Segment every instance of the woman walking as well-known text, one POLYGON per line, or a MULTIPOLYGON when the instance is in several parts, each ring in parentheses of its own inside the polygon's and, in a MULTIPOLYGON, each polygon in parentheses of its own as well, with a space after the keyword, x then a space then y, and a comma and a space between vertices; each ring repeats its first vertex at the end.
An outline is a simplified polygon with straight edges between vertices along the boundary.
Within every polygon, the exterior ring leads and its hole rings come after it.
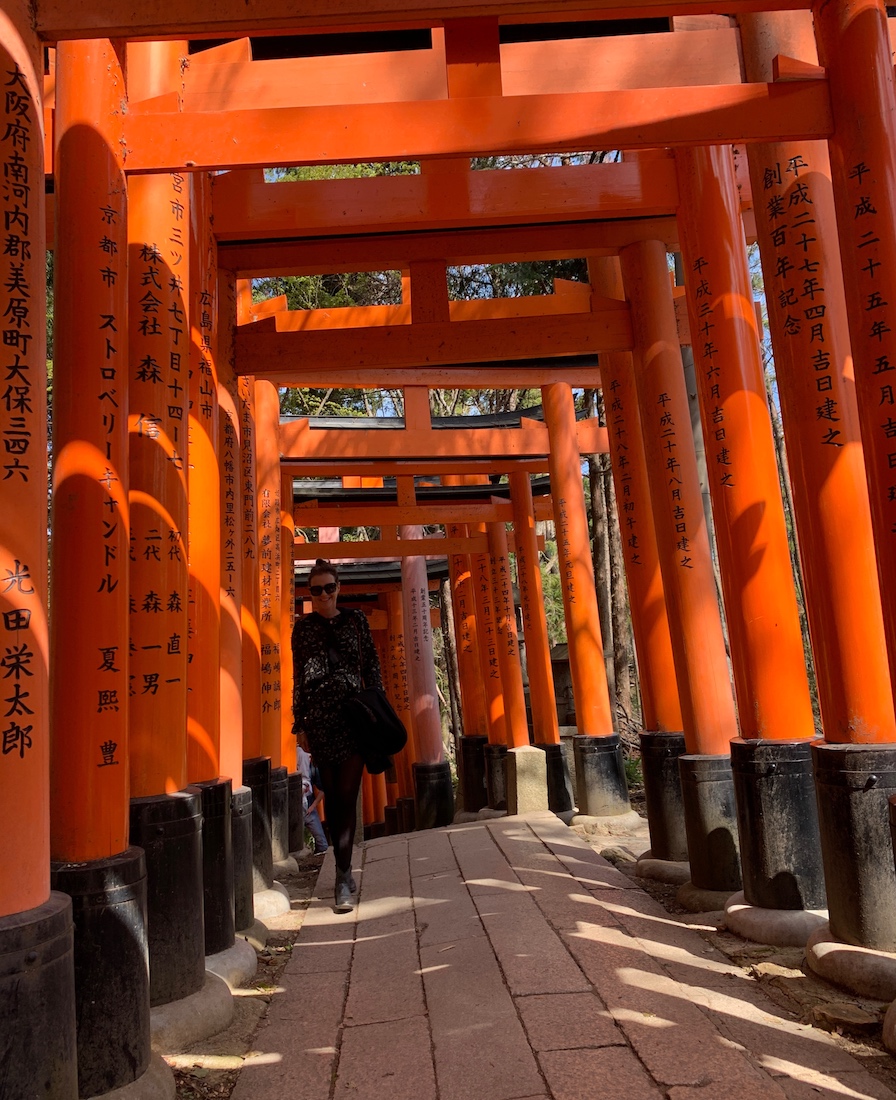
POLYGON ((364 766, 358 732, 345 717, 345 702, 363 686, 383 688, 380 665, 365 615, 359 610, 343 610, 338 607, 339 581, 336 567, 319 558, 309 573, 308 582, 313 612, 296 622, 293 633, 294 689, 294 731, 318 766, 324 796, 326 819, 336 863, 335 911, 348 912, 353 908, 356 885, 351 874, 352 845, 356 828, 357 802, 364 766))

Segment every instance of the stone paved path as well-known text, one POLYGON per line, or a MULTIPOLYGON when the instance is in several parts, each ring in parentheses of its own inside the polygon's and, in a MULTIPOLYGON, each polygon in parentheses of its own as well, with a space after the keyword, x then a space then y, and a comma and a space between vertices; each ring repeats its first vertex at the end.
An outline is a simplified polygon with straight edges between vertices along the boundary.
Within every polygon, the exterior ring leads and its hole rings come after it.
POLYGON ((680 924, 550 813, 473 823, 368 842, 357 874, 361 899, 354 914, 332 912, 333 862, 328 858, 277 995, 239 1078, 232 1100, 717 1100, 816 1100, 820 1098, 893 1098, 895 1094, 866 1073, 828 1034, 794 1022, 752 981, 694 931, 680 924))

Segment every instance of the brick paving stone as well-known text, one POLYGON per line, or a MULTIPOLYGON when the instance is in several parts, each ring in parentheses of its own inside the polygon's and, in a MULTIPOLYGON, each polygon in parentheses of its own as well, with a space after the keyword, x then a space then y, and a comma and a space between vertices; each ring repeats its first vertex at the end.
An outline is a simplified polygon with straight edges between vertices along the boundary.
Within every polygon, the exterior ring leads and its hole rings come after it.
POLYGON ((426 876, 446 872, 454 872, 458 870, 453 848, 447 830, 431 830, 408 836, 408 862, 412 877, 426 876))
POLYGON ((440 1100, 509 1100, 513 1097, 539 1093, 543 1085, 534 1057, 488 941, 483 938, 466 940, 421 951, 421 962, 432 1033, 440 1100))
POLYGON ((406 853, 407 847, 407 840, 406 836, 380 838, 366 842, 364 850, 364 865, 381 860, 394 858, 398 855, 406 853))
POLYGON ((536 995, 516 998, 515 1002, 532 1048, 537 1052, 618 1045, 626 1045, 626 1039, 597 995, 593 992, 581 993, 536 995))
POLYGON ((414 901, 420 947, 422 948, 468 938, 484 938, 485 931, 479 919, 478 912, 459 871, 456 870, 413 879, 414 901))
MULTIPOLYGON (((588 1097, 604 1100, 663 1100, 663 1093, 650 1079, 634 1055, 627 1048, 609 1047, 610 1048, 545 1052, 538 1058, 554 1100, 583 1100, 588 1097)), ((709 1096, 704 1094, 704 1100, 709 1100, 709 1096)))
POLYGON ((514 890, 523 892, 527 889, 520 883, 500 849, 494 842, 487 827, 483 823, 475 831, 468 828, 461 831, 448 831, 459 868, 471 894, 489 893, 498 890, 514 890))
POLYGON ((863 1071, 841 1072, 828 1074, 811 1071, 800 1071, 799 1079, 788 1077, 777 1077, 776 1082, 783 1090, 788 1100, 823 1100, 828 1097, 832 1100, 892 1100, 895 1094, 885 1085, 863 1071))
POLYGON ((347 1029, 343 1036, 335 1082, 334 1100, 437 1100, 427 1021, 422 1015, 413 1018, 347 1029))
POLYGON ((474 901, 512 994, 576 992, 590 989, 590 984, 556 933, 545 920, 541 912, 529 895, 516 893, 477 895, 474 901))

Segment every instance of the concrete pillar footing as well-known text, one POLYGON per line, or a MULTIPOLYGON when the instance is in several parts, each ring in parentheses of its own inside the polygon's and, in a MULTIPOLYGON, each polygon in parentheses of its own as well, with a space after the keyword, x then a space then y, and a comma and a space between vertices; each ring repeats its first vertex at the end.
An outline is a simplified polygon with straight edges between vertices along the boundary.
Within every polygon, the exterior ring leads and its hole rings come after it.
POLYGON ((647 822, 635 810, 630 810, 621 814, 606 816, 599 816, 577 813, 571 818, 570 824, 582 828, 587 835, 630 836, 631 833, 643 831, 645 835, 645 848, 649 842, 646 839, 647 822))
POLYGON ((261 920, 281 915, 291 909, 289 894, 285 887, 277 881, 273 881, 270 888, 256 891, 253 896, 253 903, 256 919, 261 920))
POLYGON ((144 1073, 134 1081, 93 1098, 93 1100, 176 1100, 176 1082, 171 1068, 159 1054, 153 1053, 150 1057, 149 1065, 144 1073))
POLYGON ((233 995, 225 980, 214 973, 206 972, 204 984, 200 990, 182 999, 152 1008, 150 1014, 151 1041, 153 1051, 162 1054, 173 1054, 183 1052, 196 1043, 227 1028, 233 1020, 234 1012, 233 995))
POLYGON ((545 751, 531 746, 521 746, 509 749, 506 758, 507 806, 508 815, 517 815, 548 810, 547 767, 545 751))
POLYGON ((775 909, 751 905, 746 901, 744 891, 739 891, 731 896, 725 906, 726 924, 728 929, 743 938, 757 943, 779 946, 804 947, 811 934, 819 929, 827 927, 827 910, 775 909))
POLYGON ((241 939, 248 943, 255 951, 260 951, 264 949, 270 937, 270 932, 268 928, 262 921, 255 919, 252 924, 247 927, 236 932, 236 938, 241 939))
POLYGON ((232 990, 243 986, 257 973, 257 956, 255 947, 246 939, 237 936, 233 945, 229 948, 206 957, 206 970, 222 978, 232 990))
POLYGON ((634 872, 637 877, 668 884, 681 886, 690 881, 690 869, 688 861, 677 861, 653 858, 649 849, 636 862, 634 872))
POLYGON ((896 1000, 896 954, 845 943, 836 939, 831 932, 828 924, 810 934, 806 949, 806 959, 811 970, 825 980, 859 995, 882 1001, 896 1000))
POLYGON ((681 885, 676 895, 677 902, 690 912, 698 913, 703 912, 714 912, 724 910, 734 891, 728 890, 716 890, 698 887, 689 881, 681 885))
POLYGON ((294 874, 298 873, 298 865, 296 859, 291 854, 287 858, 273 862, 273 870, 275 874, 294 874))

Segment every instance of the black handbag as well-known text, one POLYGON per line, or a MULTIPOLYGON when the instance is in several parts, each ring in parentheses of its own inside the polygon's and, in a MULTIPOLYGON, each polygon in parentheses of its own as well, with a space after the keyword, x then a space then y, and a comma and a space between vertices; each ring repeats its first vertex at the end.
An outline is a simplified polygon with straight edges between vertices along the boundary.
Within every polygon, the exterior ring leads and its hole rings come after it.
MULTIPOLYGON (((391 768, 391 757, 404 749, 408 738, 407 731, 382 688, 365 686, 344 701, 344 715, 358 733, 365 765, 370 774, 380 774, 391 768)), ((358 636, 359 658, 359 678, 363 685, 363 677, 360 667, 360 629, 356 620, 355 625, 358 636)))

